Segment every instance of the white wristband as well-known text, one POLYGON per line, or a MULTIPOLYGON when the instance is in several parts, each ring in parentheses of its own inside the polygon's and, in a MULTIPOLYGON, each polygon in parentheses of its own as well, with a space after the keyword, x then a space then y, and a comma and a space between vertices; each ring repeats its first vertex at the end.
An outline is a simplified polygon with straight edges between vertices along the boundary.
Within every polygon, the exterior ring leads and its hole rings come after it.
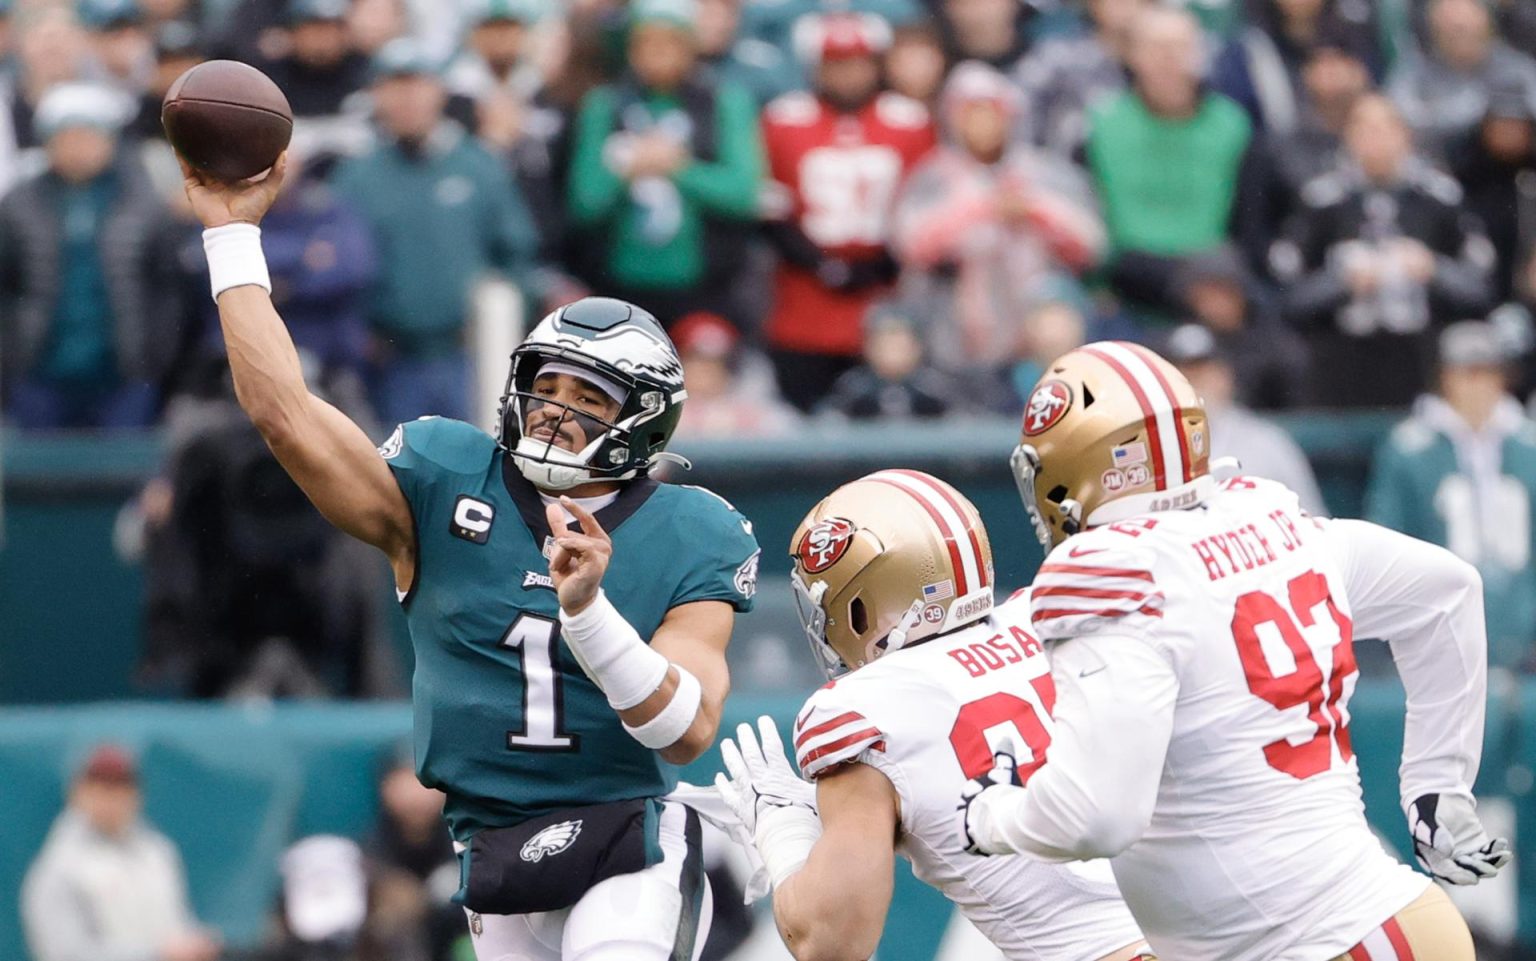
POLYGON ((798 803, 764 810, 759 814, 754 843, 775 888, 803 867, 814 845, 822 833, 822 825, 816 813, 798 803))
POLYGON ((237 222, 203 230, 203 243, 209 267, 212 295, 215 301, 225 291, 235 287, 250 285, 262 287, 270 294, 272 286, 260 239, 261 229, 254 224, 237 222))
POLYGON ((672 697, 659 713, 650 720, 638 726, 623 725, 624 729, 641 744, 653 750, 662 750, 677 742, 689 730, 697 716, 702 697, 702 686, 694 675, 679 665, 674 665, 679 674, 678 683, 672 697))
POLYGON ((605 694, 611 707, 617 710, 625 710, 641 703, 661 686, 671 664, 666 657, 650 648, 599 589, 597 597, 577 615, 569 615, 562 609, 560 615, 563 636, 585 673, 605 694))

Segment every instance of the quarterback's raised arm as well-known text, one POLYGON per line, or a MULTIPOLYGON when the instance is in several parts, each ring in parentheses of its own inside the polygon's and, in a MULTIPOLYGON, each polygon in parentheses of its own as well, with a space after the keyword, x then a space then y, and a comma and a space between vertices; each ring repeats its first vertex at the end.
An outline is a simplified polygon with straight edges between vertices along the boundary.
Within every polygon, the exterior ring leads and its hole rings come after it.
POLYGON ((363 431, 345 415, 308 391, 293 341, 270 300, 270 286, 257 225, 278 194, 286 164, 285 155, 261 182, 230 185, 208 180, 183 163, 187 193, 193 209, 205 228, 204 243, 238 401, 285 469, 325 517, 342 530, 386 552, 399 585, 410 585, 413 576, 414 544, 409 507, 389 469, 363 431))

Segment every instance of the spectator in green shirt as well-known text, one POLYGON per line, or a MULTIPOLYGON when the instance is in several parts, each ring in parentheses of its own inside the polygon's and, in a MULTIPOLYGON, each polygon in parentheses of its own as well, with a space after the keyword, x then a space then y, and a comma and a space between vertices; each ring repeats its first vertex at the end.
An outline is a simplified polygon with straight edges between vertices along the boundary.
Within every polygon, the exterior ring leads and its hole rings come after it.
POLYGON ((345 162, 336 173, 335 188, 364 217, 378 251, 380 268, 369 315, 376 349, 370 395, 383 423, 403 422, 428 413, 469 420, 470 365, 463 345, 471 290, 477 280, 497 270, 523 281, 537 241, 526 206, 507 169, 443 114, 447 91, 434 66, 412 40, 400 39, 385 46, 375 60, 372 93, 380 140, 373 151, 345 162))
POLYGON ((1170 283, 1182 258, 1217 247, 1227 239, 1252 134, 1250 120, 1234 102, 1202 87, 1202 40, 1198 23, 1188 12, 1153 6, 1137 16, 1127 59, 1133 81, 1130 89, 1091 110, 1086 150, 1089 167, 1101 197, 1113 253, 1109 279, 1119 293, 1152 309, 1177 309, 1170 283))
POLYGON ((628 70, 620 82, 595 89, 584 99, 576 125, 568 198, 572 222, 591 237, 594 262, 586 271, 597 292, 642 303, 668 325, 690 310, 709 309, 732 317, 732 293, 744 264, 746 230, 755 216, 758 187, 764 166, 754 101, 746 90, 730 82, 718 83, 698 66, 693 0, 637 0, 628 41, 628 70))

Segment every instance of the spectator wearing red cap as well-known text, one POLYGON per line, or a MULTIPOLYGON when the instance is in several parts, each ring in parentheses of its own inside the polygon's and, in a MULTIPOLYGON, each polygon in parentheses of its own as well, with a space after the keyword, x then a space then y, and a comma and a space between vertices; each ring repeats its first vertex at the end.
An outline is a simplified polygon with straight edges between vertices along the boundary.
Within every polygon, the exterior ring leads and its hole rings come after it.
POLYGON ((719 314, 695 312, 680 319, 671 333, 684 367, 685 388, 689 397, 678 430, 681 437, 743 437, 772 435, 786 432, 797 420, 796 414, 777 397, 770 383, 763 378, 754 378, 745 370, 737 330, 719 314))
POLYGON ((890 44, 887 22, 869 14, 830 14, 803 21, 795 37, 803 59, 814 64, 814 92, 798 92, 776 99, 764 110, 763 127, 771 174, 769 235, 780 257, 774 283, 774 303, 765 328, 782 394, 792 405, 808 411, 842 373, 856 365, 862 346, 862 320, 871 302, 885 294, 897 271, 888 246, 893 203, 904 177, 935 144, 935 130, 927 109, 914 100, 881 89, 880 55, 890 44))
POLYGON ((1021 95, 1001 72, 972 60, 955 68, 943 93, 942 110, 946 142, 919 165, 900 194, 895 219, 894 246, 904 266, 902 297, 924 319, 932 362, 950 373, 990 372, 1012 354, 1021 319, 1050 291, 1097 263, 1105 245, 1104 231, 1087 181, 1069 162, 1017 142, 1012 136, 1024 114, 1021 95))
POLYGON ((197 924, 189 905, 182 862, 172 842, 140 818, 141 798, 135 761, 120 747, 106 744, 95 749, 79 770, 69 790, 66 808, 59 816, 25 878, 22 891, 22 920, 33 961, 212 961, 221 953, 218 939, 197 924))

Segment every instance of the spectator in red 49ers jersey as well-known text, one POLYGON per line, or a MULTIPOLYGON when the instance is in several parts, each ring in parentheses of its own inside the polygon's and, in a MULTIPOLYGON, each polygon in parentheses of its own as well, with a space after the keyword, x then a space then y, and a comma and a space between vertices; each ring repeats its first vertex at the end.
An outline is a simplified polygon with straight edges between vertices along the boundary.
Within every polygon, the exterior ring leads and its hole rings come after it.
POLYGON ((887 245, 894 198, 907 173, 937 142, 929 111, 914 100, 880 89, 880 55, 890 43, 890 29, 883 20, 868 14, 830 14, 804 21, 795 38, 802 58, 814 71, 814 93, 792 93, 772 101, 764 111, 763 128, 772 181, 769 235, 780 256, 766 333, 781 391, 787 400, 806 411, 822 398, 839 375, 857 364, 862 346, 864 316, 870 304, 883 295, 897 272, 887 245))

